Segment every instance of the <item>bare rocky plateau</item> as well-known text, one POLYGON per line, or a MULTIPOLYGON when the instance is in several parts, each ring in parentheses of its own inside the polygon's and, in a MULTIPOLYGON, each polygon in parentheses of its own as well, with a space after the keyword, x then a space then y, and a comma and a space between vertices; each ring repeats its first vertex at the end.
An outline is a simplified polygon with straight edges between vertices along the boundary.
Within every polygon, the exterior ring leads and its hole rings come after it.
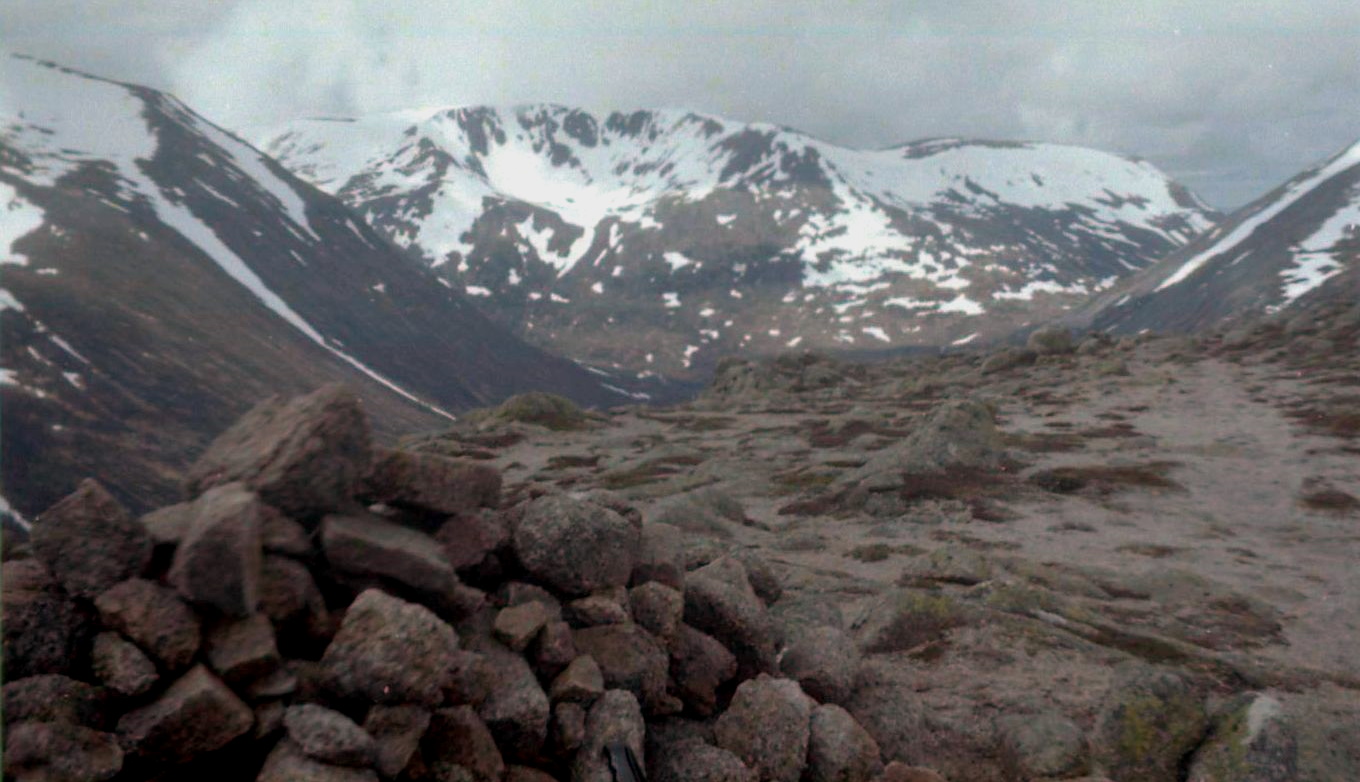
POLYGON ((725 360, 705 395, 682 406, 585 412, 551 396, 520 397, 389 449, 373 447, 355 398, 338 388, 261 406, 216 440, 186 477, 186 502, 134 519, 92 481, 36 519, 31 541, 7 537, 4 572, 6 779, 610 780, 607 745, 627 744, 654 780, 758 780, 762 782, 909 780, 1320 781, 1360 779, 1360 306, 1341 302, 1196 337, 1073 338, 1057 329, 1037 332, 1026 347, 854 365, 799 353, 760 363, 725 360))

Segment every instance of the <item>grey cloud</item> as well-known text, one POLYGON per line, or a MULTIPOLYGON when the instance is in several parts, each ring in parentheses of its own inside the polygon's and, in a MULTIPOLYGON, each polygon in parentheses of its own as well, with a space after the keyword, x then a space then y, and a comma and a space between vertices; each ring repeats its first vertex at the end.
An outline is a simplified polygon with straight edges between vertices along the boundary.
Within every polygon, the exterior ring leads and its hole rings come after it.
POLYGON ((1089 145, 1149 158, 1222 207, 1237 206, 1360 136, 1360 5, 1352 2, 1168 2, 1078 3, 1036 0, 825 3, 821 2, 486 2, 327 0, 68 2, 12 0, 0 5, 0 47, 47 56, 111 76, 168 88, 204 114, 230 127, 248 130, 306 115, 360 113, 429 105, 550 101, 597 109, 675 106, 794 127, 851 146, 879 147, 928 136, 1038 139, 1089 145))

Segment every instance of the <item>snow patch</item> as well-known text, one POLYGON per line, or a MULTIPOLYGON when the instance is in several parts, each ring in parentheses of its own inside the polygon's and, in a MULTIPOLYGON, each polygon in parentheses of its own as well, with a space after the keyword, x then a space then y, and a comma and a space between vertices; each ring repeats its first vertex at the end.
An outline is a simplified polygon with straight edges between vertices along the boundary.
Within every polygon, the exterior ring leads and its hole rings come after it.
POLYGON ((4 182, 0 182, 0 265, 11 265, 26 266, 29 258, 16 252, 13 247, 20 239, 41 227, 44 220, 43 210, 20 196, 17 190, 4 182))

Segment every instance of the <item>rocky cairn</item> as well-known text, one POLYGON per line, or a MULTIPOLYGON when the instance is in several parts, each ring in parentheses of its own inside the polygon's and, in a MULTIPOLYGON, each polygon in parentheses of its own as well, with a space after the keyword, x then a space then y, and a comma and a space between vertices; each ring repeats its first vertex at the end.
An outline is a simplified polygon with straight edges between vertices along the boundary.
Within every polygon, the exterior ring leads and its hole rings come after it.
POLYGON ((4 778, 19 780, 356 780, 610 780, 609 746, 629 746, 654 780, 867 782, 885 774, 878 745, 840 704, 855 680, 849 642, 828 628, 797 639, 789 671, 781 672, 778 633, 767 603, 780 593, 761 564, 726 556, 691 564, 677 528, 645 521, 620 498, 528 489, 503 497, 500 474, 483 464, 374 446, 359 401, 342 387, 326 387, 304 398, 265 401, 215 441, 188 473, 186 501, 134 519, 100 484, 90 479, 36 520, 30 546, 11 549, 4 565, 4 778))

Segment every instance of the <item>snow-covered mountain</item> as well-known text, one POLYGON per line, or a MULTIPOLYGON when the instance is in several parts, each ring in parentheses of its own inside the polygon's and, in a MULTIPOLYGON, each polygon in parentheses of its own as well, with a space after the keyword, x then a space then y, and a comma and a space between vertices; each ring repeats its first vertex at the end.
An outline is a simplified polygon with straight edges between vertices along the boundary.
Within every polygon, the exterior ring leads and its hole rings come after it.
POLYGON ((1228 216, 1217 227, 1168 258, 1093 301, 1076 314, 1079 320, 1097 327, 1121 332, 1195 330, 1227 319, 1286 308, 1307 297, 1344 296, 1360 300, 1360 143, 1356 143, 1315 167, 1305 171, 1259 199, 1228 216))
POLYGON ((1164 256, 1212 225, 1216 215, 1185 189, 1146 162, 1088 149, 1057 145, 935 139, 877 151, 847 149, 783 128, 682 112, 646 111, 597 115, 546 104, 505 110, 484 107, 406 112, 353 119, 300 121, 266 134, 260 145, 292 170, 353 206, 377 228, 469 294, 488 313, 530 339, 576 358, 665 373, 696 372, 728 352, 771 352, 792 347, 866 350, 981 340, 1057 312, 1164 256))
POLYGON ((338 379, 356 386, 382 429, 391 432, 436 426, 459 408, 490 403, 518 391, 544 387, 598 405, 631 400, 607 388, 597 374, 529 346, 489 320, 335 199, 297 179, 263 154, 198 116, 171 96, 15 57, 0 63, 0 290, 3 497, 22 513, 31 513, 66 493, 85 475, 101 476, 135 506, 177 497, 176 470, 247 407, 272 393, 298 393, 338 379))

